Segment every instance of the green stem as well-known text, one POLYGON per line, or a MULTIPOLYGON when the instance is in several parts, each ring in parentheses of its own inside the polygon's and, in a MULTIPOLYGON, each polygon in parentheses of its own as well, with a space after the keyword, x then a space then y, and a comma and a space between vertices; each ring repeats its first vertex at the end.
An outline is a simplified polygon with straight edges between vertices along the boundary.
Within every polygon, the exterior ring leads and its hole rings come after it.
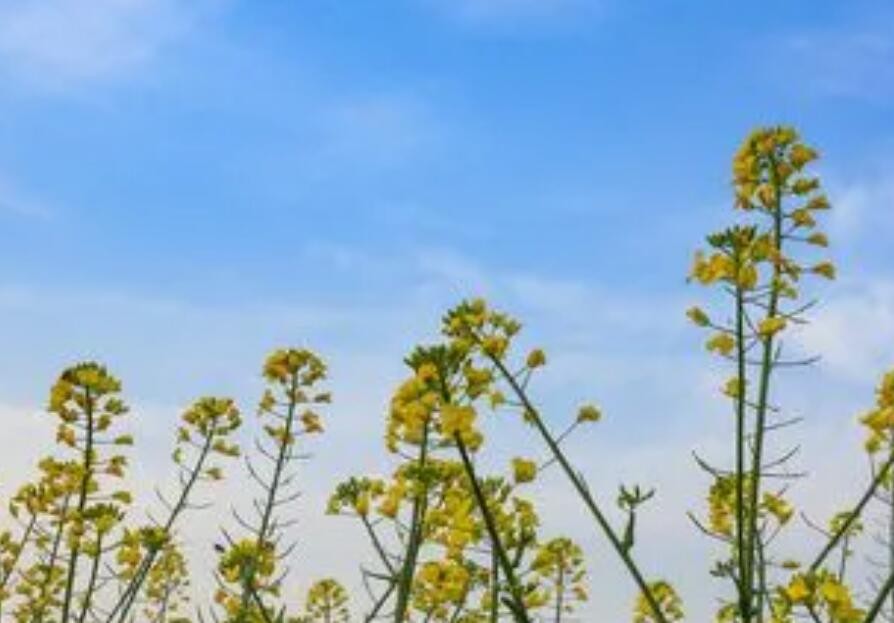
MULTIPOLYGON (((93 450, 94 440, 93 401, 89 387, 85 389, 85 414, 87 418, 86 441, 83 457, 83 463, 84 473, 81 480, 78 500, 76 517, 80 520, 87 503, 89 485, 93 474, 93 450)), ((68 623, 78 559, 80 550, 79 541, 75 540, 69 557, 62 610, 61 623, 68 623)))
POLYGON ((102 534, 97 534, 97 551, 92 563, 89 580, 80 614, 78 618, 78 623, 84 623, 90 608, 92 599, 96 586, 102 553, 102 534))
POLYGON ((877 617, 881 611, 884 603, 888 598, 894 588, 894 573, 891 573, 865 616, 863 623, 872 623, 877 617))
POLYGON ((499 564, 496 549, 491 547, 491 593, 490 616, 490 623, 497 623, 499 616, 499 564))
POLYGON ((64 531, 64 518, 67 513, 71 497, 71 494, 67 494, 60 509, 59 522, 54 536, 52 548, 38 596, 39 601, 39 605, 32 618, 32 622, 41 623, 46 609, 47 595, 61 546, 62 538, 64 531))
MULTIPOLYGON (((118 614, 118 623, 123 623, 135 600, 160 550, 156 547, 152 547, 147 552, 138 569, 106 619, 106 623, 110 623, 118 614)), ((169 536, 179 516, 187 506, 189 496, 203 470, 204 464, 211 451, 213 441, 216 434, 216 427, 212 427, 206 437, 205 442, 176 503, 172 509, 163 527, 164 536, 169 536)))
POLYGON ((861 498, 837 530, 819 553, 809 567, 809 572, 816 572, 825 560, 849 531, 851 527, 857 520, 873 497, 878 488, 886 478, 894 462, 894 456, 888 458, 861 498))
POLYGON ((419 494, 414 500, 412 523, 410 527, 410 536, 398 586, 397 602, 394 619, 395 623, 403 623, 408 609, 412 583, 422 538, 423 525, 428 503, 428 491, 427 480, 424 473, 428 458, 429 423, 426 421, 423 431, 418 462, 421 479, 421 490, 419 494))
POLYGON ((395 589, 397 585, 397 579, 393 578, 389 583, 388 587, 382 595, 376 601, 370 613, 364 616, 364 623, 369 623, 377 617, 379 612, 395 589))
POLYGON ((35 527, 36 523, 37 515, 32 513, 24 531, 17 545, 16 553, 9 562, 8 569, 0 581, 0 616, 2 616, 3 592, 12 576, 16 566, 35 527))
POLYGON ((524 408, 555 459, 559 464, 617 554, 620 558, 647 602, 657 623, 669 623, 667 618, 629 551, 625 548, 592 496, 582 478, 578 475, 545 425, 539 413, 530 401, 527 395, 500 359, 491 356, 491 360, 505 379, 524 408))
POLYGON ((514 606, 512 610, 515 619, 521 623, 531 623, 525 606, 520 584, 504 548, 497 529, 496 524, 481 488, 464 442, 459 433, 454 433, 454 440, 458 449, 478 507, 481 512, 491 543, 492 548, 496 551, 498 561, 507 581, 514 606))
MULTIPOLYGON (((748 510, 749 510, 746 545, 747 563, 745 567, 745 576, 742 580, 744 589, 749 596, 753 594, 756 579, 755 572, 756 541, 758 537, 757 511, 761 485, 764 438, 766 430, 766 419, 768 408, 770 382, 773 369, 773 357, 774 335, 764 337, 763 345, 754 434, 754 446, 752 452, 752 458, 748 510)), ((782 218, 781 187, 775 175, 775 163, 771 160, 771 164, 776 201, 773 212, 773 246, 777 254, 781 254, 782 240, 782 218)), ((778 313, 779 293, 780 265, 778 261, 773 264, 772 277, 766 319, 776 318, 778 313)), ((743 614, 743 623, 747 623, 752 620, 751 604, 749 602, 747 613, 743 614)))
POLYGON ((555 611, 555 623, 561 623, 563 608, 563 602, 565 589, 564 584, 564 560, 560 554, 559 561, 559 570, 558 574, 557 587, 555 611))
MULTIPOLYGON (((745 470, 744 457, 745 453, 746 385, 745 316, 743 289, 737 284, 736 289, 736 332, 737 368, 736 427, 736 548, 739 577, 737 581, 737 589, 739 596, 739 614, 746 621, 751 608, 752 601, 751 586, 745 579, 748 573, 745 551, 745 540, 744 536, 746 523, 744 486, 745 470)), ((740 257, 736 253, 736 267, 738 275, 740 257)))
POLYGON ((361 515, 361 519, 381 561, 389 573, 393 576, 395 571, 381 542, 373 526, 369 521, 366 515, 361 515))
MULTIPOLYGON (((298 386, 298 377, 297 372, 292 374, 288 395, 289 399, 285 429, 282 440, 279 446, 272 481, 268 490, 261 522, 256 537, 256 548, 260 551, 267 541, 280 482, 289 452, 292 446, 292 433, 295 417, 296 401, 295 397, 298 386)), ((263 611, 263 601, 256 591, 253 585, 256 573, 256 566, 253 561, 248 564, 246 571, 242 577, 242 592, 240 613, 238 619, 243 622, 250 597, 258 602, 263 611)))

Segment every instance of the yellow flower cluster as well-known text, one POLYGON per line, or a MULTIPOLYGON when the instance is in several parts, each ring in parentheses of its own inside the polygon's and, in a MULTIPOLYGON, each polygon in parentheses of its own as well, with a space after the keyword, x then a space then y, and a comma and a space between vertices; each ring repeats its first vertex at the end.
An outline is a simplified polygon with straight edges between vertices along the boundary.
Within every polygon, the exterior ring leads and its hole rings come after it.
MULTIPOLYGON (((682 601, 672 586, 667 581, 659 580, 649 584, 650 593, 658 604, 665 618, 669 622, 681 621, 684 617, 682 606, 682 601)), ((636 623, 654 623, 658 621, 645 595, 640 593, 635 602, 632 621, 636 623)))
MULTIPOLYGON (((729 292, 737 292, 742 302, 766 313, 765 317, 748 326, 742 339, 771 339, 789 326, 789 318, 777 309, 777 304, 768 305, 768 300, 798 298, 796 285, 805 272, 831 279, 835 277, 835 266, 826 259, 806 266, 786 253, 786 242, 802 242, 815 247, 828 246, 828 236, 815 229, 817 225, 816 213, 829 208, 829 201, 820 192, 818 179, 805 174, 805 167, 818 157, 813 149, 801 142, 796 132, 787 126, 758 129, 745 140, 734 159, 733 174, 737 208, 759 216, 756 224, 737 225, 708 236, 710 252, 697 251, 690 277, 704 286, 719 283, 729 292)), ((686 311, 689 318, 696 326, 712 328, 716 331, 707 341, 707 350, 729 357, 737 345, 747 349, 747 344, 738 344, 734 328, 716 325, 708 313, 697 306, 686 311)))
POLYGON ((331 578, 325 578, 312 584, 308 591, 305 606, 306 614, 298 618, 297 623, 347 623, 350 619, 350 613, 348 607, 348 594, 344 587, 337 581, 331 578))
POLYGON ((825 612, 830 623, 861 623, 864 619, 865 611, 855 606, 849 589, 831 572, 823 570, 816 573, 800 573, 794 574, 787 585, 779 589, 779 598, 775 607, 781 620, 797 607, 808 607, 814 612, 825 612))
POLYGON ((168 542, 161 550, 159 555, 149 570, 146 580, 144 592, 146 602, 143 607, 143 613, 148 621, 168 620, 173 623, 189 600, 186 590, 190 584, 186 560, 180 548, 173 542, 168 542))
MULTIPOLYGON (((728 538, 733 536, 737 504, 736 478, 734 474, 717 476, 708 493, 708 519, 707 526, 714 535, 728 538)), ((762 494, 758 509, 758 518, 762 521, 771 518, 781 527, 787 524, 794 515, 794 509, 790 503, 782 497, 782 493, 765 491, 762 494)), ((747 475, 742 479, 743 499, 747 501, 751 493, 751 477, 747 475)))
MULTIPOLYGON (((274 581, 273 575, 276 567, 276 556, 274 545, 269 542, 259 542, 252 538, 246 538, 232 543, 220 557, 217 569, 222 581, 242 587, 249 583, 248 589, 259 595, 265 593, 277 595, 280 587, 274 581)), ((223 607, 229 616, 236 617, 244 611, 240 592, 234 592, 222 586, 215 592, 215 601, 223 607)))
MULTIPOLYGON (((105 367, 93 362, 87 362, 66 368, 51 389, 48 410, 61 420, 57 430, 57 441, 71 448, 77 448, 85 437, 78 438, 77 429, 88 430, 91 436, 108 430, 114 419, 127 413, 128 409, 125 403, 118 397, 121 387, 120 382, 108 372, 105 367)), ((116 439, 118 445, 130 445, 133 441, 128 435, 116 439)))
POLYGON ((413 599, 415 608, 422 612, 429 613, 434 620, 445 621, 455 606, 463 601, 469 588, 471 577, 469 570, 461 563, 451 559, 435 561, 428 561, 422 564, 418 570, 414 582, 414 592, 413 599))
POLYGON ((263 366, 263 376, 269 383, 259 403, 258 413, 270 421, 264 425, 265 434, 278 446, 287 446, 293 444, 298 434, 315 434, 323 431, 322 421, 315 409, 331 402, 331 393, 317 390, 317 385, 326 379, 327 371, 325 364, 315 353, 305 349, 279 349, 269 355, 263 366))
POLYGON ((566 537, 557 537, 539 545, 531 565, 531 571, 548 583, 550 588, 548 598, 555 601, 560 599, 562 604, 562 612, 571 613, 574 609, 575 602, 583 602, 589 599, 585 583, 586 575, 585 563, 581 547, 566 537))
POLYGON ((875 407, 861 418, 861 423, 866 427, 868 434, 865 446, 869 453, 876 453, 883 449, 889 450, 894 442, 894 370, 885 374, 878 388, 875 407))

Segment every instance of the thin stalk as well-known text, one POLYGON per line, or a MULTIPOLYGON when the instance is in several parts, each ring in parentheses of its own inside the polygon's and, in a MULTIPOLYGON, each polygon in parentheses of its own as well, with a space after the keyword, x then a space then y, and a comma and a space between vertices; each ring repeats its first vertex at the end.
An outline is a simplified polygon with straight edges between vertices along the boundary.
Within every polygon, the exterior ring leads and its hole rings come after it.
POLYGON ((84 623, 88 612, 89 612, 92 600, 98 579, 100 564, 103 552, 102 547, 102 534, 97 534, 97 551, 92 563, 91 568, 90 575, 81 611, 78 617, 78 623, 84 623))
POLYGON ((369 623, 375 619, 378 615, 378 613, 387 601, 397 585, 397 579, 395 578, 389 582, 389 585, 385 592, 378 598, 369 614, 364 616, 364 623, 369 623))
POLYGON ((870 502, 878 488, 886 478, 894 462, 894 456, 887 459, 861 498, 839 528, 832 536, 810 565, 809 572, 816 572, 825 560, 849 531, 854 522, 858 519, 866 506, 870 502))
POLYGON ((504 548, 497 529, 495 521, 487 505, 486 499, 481 488, 464 442, 459 433, 454 433, 454 439, 460 454, 463 465, 470 482, 475 499, 481 513, 494 550, 503 572, 506 577, 513 603, 512 611, 515 619, 521 623, 530 623, 530 619, 527 613, 524 603, 520 585, 504 548))
MULTIPOLYGON (((156 548, 150 548, 125 590, 120 596, 112 610, 106 618, 106 623, 112 621, 120 611, 117 623, 123 623, 137 596, 160 550, 156 548)), ((205 442, 187 481, 183 486, 179 497, 163 527, 164 534, 169 535, 178 517, 187 505, 189 496, 203 470, 203 466, 210 452, 217 429, 213 428, 206 437, 205 442)))
POLYGON ((764 621, 764 609, 767 593, 767 569, 765 555, 765 545, 760 535, 757 541, 757 558, 758 562, 757 579, 757 601, 755 611, 759 622, 764 621))
POLYGON ((380 559, 387 570, 393 577, 394 574, 394 569, 382 544, 373 526, 365 515, 361 515, 361 519, 367 531, 380 559))
POLYGON ((422 484, 422 491, 414 500, 413 514, 409 540, 399 582, 397 587, 398 593, 394 619, 395 623, 403 623, 408 609, 412 582, 422 538, 422 530, 428 502, 428 491, 427 482, 424 476, 424 469, 427 464, 428 450, 429 426, 427 421, 423 430, 418 462, 420 467, 420 473, 423 473, 422 484))
MULTIPOLYGON (((735 450, 736 468, 736 542, 737 563, 739 570, 737 585, 739 597, 739 611, 744 620, 750 610, 753 599, 750 584, 744 580, 748 573, 745 551, 745 540, 744 536, 746 520, 744 486, 745 468, 744 457, 745 453, 746 385, 745 319, 745 312, 742 287, 737 284, 735 289, 736 301, 736 332, 738 397, 736 395, 736 446, 735 450)), ((738 273, 739 253, 736 257, 736 268, 738 273)))
POLYGON ((16 554, 9 562, 8 569, 0 581, 0 616, 2 616, 3 594, 6 587, 9 581, 12 576, 16 566, 35 527, 37 518, 36 514, 32 513, 24 531, 17 545, 16 554))
MULTIPOLYGON (((755 558, 756 541, 758 537, 757 512, 760 490, 766 419, 768 408, 770 382, 773 369, 772 357, 775 337, 771 334, 763 338, 762 353, 754 435, 749 496, 749 512, 746 543, 747 563, 745 567, 745 575, 742 579, 744 589, 749 595, 753 593, 755 582, 755 558)), ((775 163, 771 158, 772 180, 776 198, 773 214, 773 247, 777 253, 781 252, 782 240, 782 208, 781 187, 775 173, 775 163)), ((766 318, 774 318, 778 315, 779 294, 778 281, 781 276, 780 264, 774 261, 766 318)), ((749 611, 743 615, 743 623, 748 623, 753 619, 749 603, 749 611)))
POLYGON ((497 623, 499 616, 499 564, 496 549, 491 547, 491 588, 490 623, 497 623))
MULTIPOLYGON (((266 542, 282 474, 292 442, 291 438, 295 417, 296 401, 295 396, 298 385, 298 377, 297 372, 292 374, 288 396, 289 400, 284 435, 279 446, 271 484, 268 490, 261 522, 256 537, 256 548, 260 550, 266 542)), ((252 585, 256 572, 256 566, 251 562, 242 578, 242 593, 239 620, 243 620, 249 599, 253 599, 260 604, 263 614, 265 612, 262 600, 252 585)))
POLYGON ((64 518, 67 512, 71 497, 71 494, 67 494, 60 509, 59 522, 53 540, 53 544, 41 587, 39 593, 40 606, 32 618, 32 621, 38 623, 42 622, 46 607, 47 592, 51 581, 54 568, 59 555, 64 528, 64 518))
MULTIPOLYGON (((84 473, 81 480, 77 508, 77 516, 81 515, 86 507, 89 484, 93 474, 93 452, 94 438, 93 401, 89 388, 85 388, 85 404, 84 409, 87 420, 85 448, 83 454, 83 461, 84 473)), ((61 623, 68 623, 69 615, 74 588, 74 584, 80 548, 78 540, 74 541, 68 563, 65 590, 62 609, 61 623)))
POLYGON ((593 498, 581 477, 577 474, 558 444, 543 422, 541 417, 522 388, 500 359, 491 356, 491 360, 503 376, 528 414, 555 459, 559 464, 617 554, 620 558, 647 602, 657 623, 669 623, 658 602, 629 551, 624 546, 593 498))
MULTIPOLYGON (((894 574, 894 484, 889 484, 889 514, 888 537, 888 574, 894 574)), ((894 593, 891 594, 891 616, 894 617, 894 593)))
POLYGON ((563 609, 564 591, 565 593, 564 580, 564 560, 560 558, 559 572, 558 574, 556 599, 555 610, 555 623, 561 623, 563 609))
POLYGON ((862 623, 872 623, 877 617, 881 611, 884 603, 892 593, 892 589, 894 589, 894 573, 890 574, 866 615, 862 623))

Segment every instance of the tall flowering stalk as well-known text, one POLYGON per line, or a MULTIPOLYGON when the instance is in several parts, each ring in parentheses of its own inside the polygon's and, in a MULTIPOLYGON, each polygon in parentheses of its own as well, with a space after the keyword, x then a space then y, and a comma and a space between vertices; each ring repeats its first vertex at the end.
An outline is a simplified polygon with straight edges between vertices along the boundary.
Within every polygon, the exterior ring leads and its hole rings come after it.
POLYGON ((545 355, 538 349, 530 352, 520 365, 511 362, 511 346, 522 325, 505 314, 490 309, 483 300, 475 300, 460 304, 445 316, 442 331, 451 342, 452 347, 463 352, 502 384, 505 390, 494 388, 502 401, 506 402, 504 391, 512 398, 507 404, 519 410, 525 422, 534 428, 548 449, 552 461, 559 466, 594 519, 599 530, 608 540, 640 590, 641 601, 636 607, 638 617, 664 623, 682 618, 681 603, 672 587, 665 581, 648 582, 633 556, 633 520, 637 507, 646 499, 640 499, 626 508, 629 512, 627 526, 622 529, 613 526, 605 511, 597 502, 583 476, 572 464, 562 448, 562 443, 579 424, 596 421, 601 417, 597 408, 588 405, 581 409, 576 420, 563 434, 556 434, 551 431, 526 390, 534 371, 545 363, 545 355))
POLYGON ((267 385, 257 410, 263 427, 263 436, 256 442, 256 449, 267 464, 266 471, 247 457, 246 462, 249 474, 261 491, 261 495, 253 503, 254 519, 247 519, 234 510, 235 520, 249 535, 238 540, 223 532, 228 545, 223 550, 218 565, 219 588, 215 598, 225 608, 227 619, 241 623, 263 621, 268 623, 285 616, 283 608, 278 612, 264 600, 279 597, 281 583, 289 569, 278 569, 278 563, 294 549, 294 545, 283 545, 284 531, 295 520, 281 516, 278 510, 297 499, 295 463, 304 458, 298 444, 301 437, 322 432, 322 421, 316 409, 330 402, 330 394, 318 388, 326 377, 326 365, 316 354, 304 349, 275 350, 266 360, 262 371, 267 385))
MULTIPOLYGON (((122 477, 126 458, 118 453, 105 458, 98 452, 101 445, 122 446, 131 445, 132 439, 128 436, 111 436, 111 429, 114 422, 129 411, 120 397, 120 382, 99 364, 89 362, 74 366, 64 371, 51 390, 49 411, 58 417, 57 441, 79 454, 79 462, 67 464, 78 483, 71 505, 60 519, 60 526, 65 523, 64 536, 67 557, 63 594, 60 607, 60 621, 68 623, 73 616, 82 623, 90 610, 92 597, 97 586, 100 560, 104 551, 102 544, 103 538, 120 519, 124 507, 132 501, 130 493, 123 490, 113 492, 105 499, 101 496, 99 475, 122 477), (79 586, 77 578, 81 569, 79 563, 83 554, 92 560, 86 584, 79 586), (80 612, 75 615, 75 596, 79 589, 82 596, 80 612)), ((36 618, 40 622, 44 613, 40 612, 36 618)))
POLYGON ((371 591, 375 603, 363 620, 463 622, 530 621, 550 608, 564 616, 587 598, 584 573, 576 544, 565 538, 542 540, 535 504, 520 494, 522 488, 535 479, 540 468, 535 460, 518 457, 512 460, 510 476, 483 474, 479 459, 487 443, 481 413, 501 407, 505 401, 495 387, 493 372, 476 364, 468 350, 446 343, 416 349, 406 360, 412 374, 396 390, 389 411, 385 445, 403 461, 390 479, 355 477, 339 485, 329 502, 330 513, 355 516, 361 521, 374 546, 382 570, 364 572, 364 577, 384 588, 371 591), (398 539, 388 539, 388 528, 393 528, 398 539))
POLYGON ((720 609, 718 619, 731 622, 788 621, 799 608, 817 622, 824 616, 830 621, 845 623, 868 620, 876 615, 857 606, 844 582, 844 562, 836 570, 823 568, 828 556, 841 545, 843 562, 858 518, 891 466, 884 463, 856 507, 833 522, 828 542, 808 568, 785 581, 774 574, 777 569, 800 569, 798 562, 777 560, 770 547, 795 514, 785 496, 787 480, 798 476, 789 466, 796 449, 768 458, 767 436, 798 421, 784 416, 771 397, 779 370, 808 365, 814 360, 785 358, 782 338, 787 331, 807 322, 806 314, 816 301, 802 301, 801 290, 808 277, 835 278, 834 264, 816 253, 828 246, 828 237, 818 229, 819 214, 831 208, 818 179, 807 170, 818 154, 790 127, 770 127, 755 131, 743 143, 732 164, 736 208, 744 217, 743 222, 707 237, 708 250, 697 252, 691 278, 704 285, 718 287, 730 303, 732 321, 716 320, 725 316, 694 307, 687 314, 695 324, 711 331, 705 348, 730 363, 734 372, 721 390, 732 401, 735 423, 733 468, 716 467, 699 458, 699 463, 715 479, 709 492, 709 514, 706 522, 695 520, 703 531, 729 546, 729 558, 719 561, 714 574, 731 580, 737 598, 720 609))
POLYGON ((228 398, 205 397, 198 400, 183 413, 172 458, 177 468, 180 490, 174 502, 158 493, 169 514, 163 523, 128 532, 119 551, 119 561, 125 564, 122 575, 125 585, 105 619, 107 623, 124 623, 147 579, 153 579, 156 586, 160 580, 157 576, 168 566, 179 572, 177 561, 179 554, 173 541, 175 527, 183 512, 197 507, 191 500, 198 482, 222 480, 222 468, 212 462, 213 456, 234 457, 239 455, 239 448, 229 438, 241 425, 241 416, 233 400, 228 398))

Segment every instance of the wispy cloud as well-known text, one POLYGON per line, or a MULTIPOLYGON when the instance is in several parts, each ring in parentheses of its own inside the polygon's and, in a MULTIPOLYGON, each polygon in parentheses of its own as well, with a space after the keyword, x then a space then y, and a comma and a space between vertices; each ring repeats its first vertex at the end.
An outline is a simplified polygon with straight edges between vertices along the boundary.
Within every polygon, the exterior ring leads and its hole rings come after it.
POLYGON ((783 38, 781 51, 773 59, 784 59, 776 67, 783 67, 789 80, 793 71, 808 85, 822 94, 862 99, 877 100, 890 96, 894 89, 894 42, 890 35, 894 25, 894 12, 885 12, 864 23, 840 28, 802 32, 783 38))
POLYGON ((871 383, 884 371, 894 366, 894 282, 883 280, 858 280, 842 288, 819 308, 812 322, 803 329, 801 339, 812 352, 822 354, 821 366, 827 369, 833 376, 849 381, 861 383, 871 383))
POLYGON ((882 169, 877 175, 848 181, 832 181, 832 196, 835 202, 835 209, 831 214, 831 232, 835 237, 844 241, 851 241, 870 232, 878 233, 879 230, 890 231, 894 230, 894 164, 882 169))
MULTIPOLYGON (((727 455, 728 406, 719 396, 722 375, 699 346, 699 336, 682 319, 683 299, 604 289, 595 284, 547 275, 500 271, 446 248, 374 262, 374 273, 390 272, 401 287, 386 306, 356 308, 352 302, 311 307, 270 302, 204 305, 115 293, 59 294, 7 288, 0 291, 0 309, 8 319, 0 334, 49 331, 41 340, 30 340, 31 359, 47 362, 59 354, 85 352, 88 345, 111 356, 136 404, 132 423, 146 458, 135 474, 144 483, 165 477, 168 442, 163 432, 174 420, 176 409, 141 405, 187 402, 188 392, 235 393, 248 410, 260 389, 250 380, 265 349, 284 340, 313 344, 332 362, 335 403, 327 417, 327 433, 315 446, 317 455, 303 474, 301 559, 314 561, 310 571, 336 576, 357 592, 359 610, 365 606, 356 568, 357 551, 366 551, 361 532, 349 523, 325 517, 322 508, 335 479, 357 472, 387 472, 391 464, 380 443, 388 392, 402 373, 401 354, 415 342, 436 332, 440 311, 460 297, 482 293, 526 322, 520 347, 544 346, 550 361, 531 389, 550 421, 560 428, 581 401, 595 400, 605 408, 606 420, 582 438, 570 440, 569 450, 599 498, 609 505, 620 482, 657 487, 659 501, 647 508, 640 524, 640 554, 651 577, 678 578, 692 620, 707 620, 714 606, 703 586, 712 548, 687 521, 686 510, 701 510, 706 480, 690 458, 693 448, 718 460, 727 455), (64 308, 70 321, 40 310, 64 308), (346 449, 355 458, 348 465, 343 459, 346 449)), ((881 346, 869 360, 848 361, 849 320, 855 313, 844 299, 827 306, 808 342, 835 363, 794 384, 781 401, 811 415, 799 438, 809 450, 805 465, 817 468, 823 486, 809 484, 794 493, 802 508, 821 521, 848 499, 829 500, 830 479, 846 491, 862 478, 859 461, 850 460, 860 449, 854 434, 842 436, 841 429, 872 397, 870 391, 817 396, 816 374, 830 381, 870 373, 870 384, 877 377, 881 346)), ((550 473, 537 490, 544 500, 544 530, 568 534, 584 545, 593 573, 593 600, 580 614, 584 620, 623 620, 628 614, 635 590, 560 477, 550 473)), ((205 590, 211 555, 207 526, 228 522, 227 503, 245 504, 246 488, 227 484, 215 511, 193 518, 184 531, 201 565, 195 587, 205 590)), ((508 418, 489 418, 486 425, 500 432, 489 437, 486 469, 505 469, 504 453, 526 443, 531 456, 542 454, 521 423, 508 418)), ((894 316, 894 287, 859 297, 857 322, 865 331, 855 350, 871 346, 872 327, 894 319, 872 314, 880 300, 894 316)), ((0 420, 21 434, 48 434, 48 426, 21 421, 39 408, 0 409, 0 420)), ((336 246, 314 257, 341 270, 364 271, 367 262, 359 251, 341 253, 336 246)), ((17 379, 36 370, 18 366, 0 369, 0 377, 17 379)), ((310 579, 306 570, 295 575, 296 586, 310 579)), ((891 344, 892 337, 880 336, 879 344, 891 344)), ((234 481, 244 482, 234 466, 234 481)), ((14 459, 2 456, 4 468, 14 459)), ((14 461, 24 465, 20 451, 14 461)))
POLYGON ((75 0, 10 0, 0 5, 0 66, 10 75, 25 82, 53 89, 61 89, 107 77, 119 76, 154 58, 165 45, 186 32, 199 11, 207 2, 190 3, 183 0, 93 0, 86 2, 75 0))

